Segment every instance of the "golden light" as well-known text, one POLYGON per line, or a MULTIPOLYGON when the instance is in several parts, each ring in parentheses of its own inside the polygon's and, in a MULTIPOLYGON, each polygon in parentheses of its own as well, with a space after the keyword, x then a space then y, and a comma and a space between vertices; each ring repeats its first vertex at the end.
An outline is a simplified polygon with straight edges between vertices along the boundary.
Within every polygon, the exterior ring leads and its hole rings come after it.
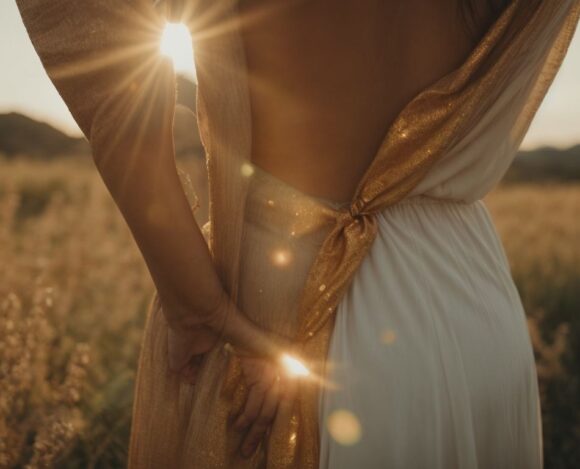
POLYGON ((289 250, 285 249, 280 249, 275 251, 274 250, 272 257, 272 262, 276 265, 280 267, 284 267, 288 265, 290 263, 291 259, 291 253, 289 250))
POLYGON ((301 362, 297 359, 287 354, 283 354, 280 360, 287 373, 290 377, 305 377, 311 374, 306 366, 301 362))
POLYGON ((390 329, 385 329, 381 334, 381 340, 384 344, 389 345, 393 344, 395 342, 396 338, 396 334, 394 330, 390 329))
POLYGON ((362 427, 357 417, 353 413, 346 410, 336 410, 330 414, 327 420, 327 427, 332 438, 337 442, 345 446, 350 446, 355 444, 360 440, 362 433, 362 427))
POLYGON ((244 162, 241 167, 241 174, 246 177, 248 177, 252 176, 255 170, 251 164, 244 162))
POLYGON ((192 40, 191 34, 186 25, 182 23, 167 23, 162 34, 160 45, 160 49, 161 53, 171 58, 176 72, 188 75, 195 80, 196 78, 194 55, 192 40))

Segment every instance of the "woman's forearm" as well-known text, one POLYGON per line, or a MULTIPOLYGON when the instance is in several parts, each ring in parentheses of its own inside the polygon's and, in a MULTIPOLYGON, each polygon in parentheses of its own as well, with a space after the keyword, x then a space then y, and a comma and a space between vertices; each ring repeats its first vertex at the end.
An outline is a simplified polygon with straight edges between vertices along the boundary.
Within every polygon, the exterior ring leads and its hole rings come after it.
POLYGON ((107 151, 107 158, 95 153, 94 158, 100 174, 126 221, 141 251, 162 300, 165 316, 172 327, 180 328, 212 322, 214 313, 225 292, 214 267, 208 247, 196 222, 180 182, 174 159, 171 131, 168 124, 164 128, 148 135, 156 136, 147 142, 127 138, 115 148, 107 151))
POLYGON ((237 307, 224 289, 215 269, 208 247, 195 220, 181 185, 173 157, 173 144, 169 133, 163 132, 164 137, 147 145, 148 150, 133 154, 130 146, 125 145, 124 153, 111 158, 106 166, 97 164, 99 171, 129 226, 145 260, 159 293, 165 316, 173 329, 185 331, 204 326, 210 334, 220 335, 239 349, 275 358, 286 348, 280 338, 275 339, 252 323, 237 307), (124 163, 114 165, 114 158, 126 158, 124 163))
POLYGON ((224 289, 213 265, 209 249, 196 223, 180 182, 175 164, 172 134, 172 127, 175 102, 175 77, 170 63, 159 52, 159 39, 164 21, 148 2, 118 2, 114 1, 84 2, 69 0, 16 0, 30 37, 49 76, 91 145, 94 160, 99 172, 125 219, 139 247, 158 290, 165 316, 172 327, 178 329, 204 326, 215 334, 220 332, 227 314, 226 339, 242 346, 250 342, 264 349, 265 335, 237 309, 224 289))

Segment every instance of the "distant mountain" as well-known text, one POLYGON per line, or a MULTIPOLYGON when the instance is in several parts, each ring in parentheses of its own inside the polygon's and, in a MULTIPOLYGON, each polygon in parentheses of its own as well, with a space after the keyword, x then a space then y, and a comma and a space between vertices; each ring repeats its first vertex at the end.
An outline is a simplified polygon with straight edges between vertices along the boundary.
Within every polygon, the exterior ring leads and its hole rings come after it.
MULTIPOLYGON (((16 113, 0 114, 0 152, 9 158, 24 155, 35 158, 48 159, 66 155, 90 154, 90 148, 85 139, 70 137, 47 124, 16 113)), ((519 151, 501 183, 528 182, 580 182, 580 144, 566 149, 544 147, 529 151, 519 151)), ((175 115, 174 129, 176 152, 177 157, 203 156, 203 149, 198 132, 196 118, 196 84, 184 77, 177 76, 177 105, 175 115)))
MULTIPOLYGON (((21 156, 39 159, 51 159, 62 156, 77 155, 81 154, 90 155, 90 148, 86 139, 71 137, 48 124, 17 113, 0 114, 0 155, 10 158, 21 156)), ((174 126, 176 153, 178 157, 203 154, 203 150, 198 132, 195 110, 196 85, 185 77, 177 76, 177 103, 174 126)))
POLYGON ((580 182, 580 144, 566 149, 560 149, 549 147, 543 147, 528 151, 520 151, 510 167, 502 182, 506 183, 521 182, 580 182))
POLYGON ((0 114, 0 153, 9 158, 23 155, 34 158, 45 159, 61 156, 80 154, 90 154, 89 146, 85 139, 70 137, 46 123, 37 121, 26 116, 16 113, 0 114))

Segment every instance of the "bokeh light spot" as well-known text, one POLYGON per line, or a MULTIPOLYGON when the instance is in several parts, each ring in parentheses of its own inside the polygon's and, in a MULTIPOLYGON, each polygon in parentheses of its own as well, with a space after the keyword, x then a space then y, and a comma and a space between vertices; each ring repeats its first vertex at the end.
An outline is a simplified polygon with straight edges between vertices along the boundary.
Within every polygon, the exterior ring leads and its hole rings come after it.
POLYGON ((394 330, 390 329, 385 329, 381 334, 381 342, 387 345, 390 345, 394 343, 396 339, 396 334, 394 330))
POLYGON ((290 263, 291 259, 291 253, 289 250, 285 249, 279 249, 275 251, 274 252, 272 256, 272 260, 274 264, 280 267, 284 267, 288 265, 290 263))
POLYGON ((245 163, 243 163, 241 167, 241 172, 242 176, 247 177, 249 177, 253 175, 254 171, 254 169, 251 164, 245 163))
POLYGON ((360 441, 362 433, 362 428, 358 418, 351 412, 343 409, 342 409, 331 413, 327 420, 327 427, 332 438, 338 443, 345 446, 352 446, 360 441))

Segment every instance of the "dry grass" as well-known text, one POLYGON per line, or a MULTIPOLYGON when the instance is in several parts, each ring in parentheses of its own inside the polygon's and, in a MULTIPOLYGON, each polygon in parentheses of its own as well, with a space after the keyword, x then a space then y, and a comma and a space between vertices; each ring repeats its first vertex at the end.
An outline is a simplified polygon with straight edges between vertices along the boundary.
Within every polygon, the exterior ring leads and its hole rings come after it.
MULTIPOLYGON (((134 376, 144 317, 153 287, 131 236, 89 161, 70 161, 50 163, 0 162, 0 430, 0 467, 121 467, 125 466, 134 376)), ((580 394, 580 186, 521 186, 500 187, 486 199, 507 251, 518 287, 529 315, 530 330, 535 347, 542 390, 546 467, 572 467, 579 461, 580 413, 577 399, 580 394)))
POLYGON ((145 310, 152 291, 152 284, 128 231, 95 171, 87 164, 58 163, 47 165, 18 162, 14 165, 3 164, 0 171, 0 355, 0 467, 28 464, 32 467, 53 467, 62 455, 66 455, 65 467, 119 467, 125 457, 135 368, 145 310))

